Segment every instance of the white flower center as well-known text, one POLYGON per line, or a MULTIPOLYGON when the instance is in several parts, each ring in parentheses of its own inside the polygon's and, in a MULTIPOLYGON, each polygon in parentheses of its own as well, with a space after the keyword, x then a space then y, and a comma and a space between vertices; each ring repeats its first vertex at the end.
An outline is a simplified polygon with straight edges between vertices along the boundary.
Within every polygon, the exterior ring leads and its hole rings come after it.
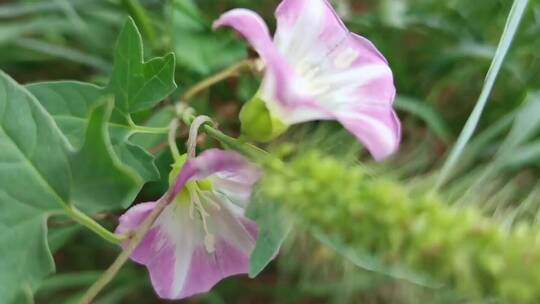
POLYGON ((315 95, 321 95, 327 93, 330 88, 331 87, 319 81, 318 80, 322 70, 320 66, 315 64, 310 63, 307 59, 302 59, 295 67, 295 71, 302 81, 301 84, 303 86, 303 90, 310 92, 310 94, 315 95))
MULTIPOLYGON (((331 93, 334 89, 331 83, 329 83, 327 77, 324 76, 336 71, 326 71, 324 66, 326 59, 323 60, 323 62, 315 63, 308 58, 304 58, 295 65, 295 71, 301 80, 302 89, 306 90, 315 96, 319 96, 331 93)), ((340 51, 334 58, 332 62, 332 69, 345 70, 351 67, 354 62, 356 61, 359 56, 359 52, 356 50, 349 47, 340 51)), ((331 54, 328 54, 326 58, 330 58, 331 54)))
POLYGON ((190 198, 190 217, 193 221, 195 218, 195 211, 199 215, 202 223, 203 229, 205 234, 204 241, 205 248, 208 253, 212 253, 215 252, 215 237, 210 231, 208 227, 207 219, 211 216, 206 210, 202 202, 201 197, 204 198, 204 202, 208 204, 210 208, 216 208, 218 211, 221 207, 213 200, 199 189, 199 187, 195 185, 196 186, 188 185, 187 186, 190 198))
POLYGON ((345 69, 350 67, 358 57, 359 56, 359 52, 349 47, 349 48, 346 49, 342 51, 335 57, 334 62, 334 66, 339 69, 345 69))

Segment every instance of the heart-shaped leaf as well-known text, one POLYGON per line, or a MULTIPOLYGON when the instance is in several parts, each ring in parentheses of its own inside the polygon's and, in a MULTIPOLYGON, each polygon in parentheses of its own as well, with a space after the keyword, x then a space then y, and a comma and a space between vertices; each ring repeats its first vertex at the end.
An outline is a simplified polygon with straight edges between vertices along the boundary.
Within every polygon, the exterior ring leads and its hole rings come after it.
MULTIPOLYGON (((80 147, 84 139, 84 132, 89 120, 92 108, 103 99, 110 95, 115 97, 115 106, 112 119, 108 124, 112 144, 114 150, 123 163, 134 169, 142 178, 145 182, 159 179, 159 172, 154 164, 154 157, 144 149, 129 140, 137 132, 130 122, 132 113, 148 109, 170 94, 176 87, 174 80, 174 71, 175 63, 173 53, 161 58, 155 58, 145 63, 143 59, 143 49, 141 36, 132 19, 128 19, 119 36, 115 51, 115 59, 113 75, 108 86, 103 88, 87 83, 72 81, 46 82, 30 84, 27 87, 53 117, 60 128, 74 147, 80 147)), ((143 141, 139 135, 139 142, 143 141)), ((147 141, 152 140, 147 137, 147 141)))
MULTIPOLYGON (((26 86, 29 91, 34 95, 52 116, 60 128, 73 146, 80 147, 84 140, 84 133, 90 117, 92 108, 96 106, 107 94, 101 87, 86 83, 73 81, 59 81, 57 82, 46 82, 31 84, 26 86)), ((130 143, 130 137, 135 133, 132 129, 120 114, 116 113, 115 122, 108 122, 109 131, 114 150, 121 161, 132 168, 137 171, 144 181, 151 181, 159 178, 159 173, 153 162, 154 157, 137 145, 130 143)))
POLYGON ((50 215, 77 206, 85 210, 97 211, 127 206, 134 198, 140 188, 141 180, 132 170, 122 165, 115 155, 109 139, 106 125, 113 107, 109 102, 96 107, 83 130, 84 140, 80 145, 80 149, 75 149, 61 132, 54 120, 34 96, 4 73, 0 73, 0 166, 0 241, 0 297, 3 303, 24 303, 42 278, 54 270, 54 266, 46 240, 47 235, 46 220, 50 215))

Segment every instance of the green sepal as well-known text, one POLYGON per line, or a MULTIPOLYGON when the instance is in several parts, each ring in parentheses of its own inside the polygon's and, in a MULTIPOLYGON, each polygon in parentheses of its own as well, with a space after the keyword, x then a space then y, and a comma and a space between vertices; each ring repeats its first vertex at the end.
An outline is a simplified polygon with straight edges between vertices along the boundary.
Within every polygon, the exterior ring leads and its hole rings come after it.
POLYGON ((263 99, 257 94, 249 101, 244 105, 240 113, 241 130, 242 134, 246 139, 261 142, 269 142, 285 132, 289 128, 286 124, 271 114, 263 99))
POLYGON ((176 180, 176 179, 184 165, 187 159, 187 154, 183 154, 175 161, 169 174, 169 186, 173 186, 176 180))

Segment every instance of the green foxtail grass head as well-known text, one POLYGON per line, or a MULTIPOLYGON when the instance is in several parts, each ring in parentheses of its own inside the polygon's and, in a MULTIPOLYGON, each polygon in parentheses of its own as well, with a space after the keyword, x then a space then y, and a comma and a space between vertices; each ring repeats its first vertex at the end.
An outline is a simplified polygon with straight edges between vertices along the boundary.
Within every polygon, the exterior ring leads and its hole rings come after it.
POLYGON ((281 203, 294 213, 309 230, 323 232, 328 235, 337 237, 350 250, 367 253, 389 267, 396 265, 430 278, 434 282, 450 287, 473 299, 498 298, 504 303, 538 303, 540 298, 540 246, 537 241, 537 233, 527 224, 517 224, 511 230, 506 230, 475 208, 458 208, 445 203, 442 198, 424 191, 412 190, 405 184, 389 179, 368 174, 365 168, 314 151, 305 153, 286 163, 272 162, 273 170, 269 170, 261 184, 261 192, 274 201, 281 203))

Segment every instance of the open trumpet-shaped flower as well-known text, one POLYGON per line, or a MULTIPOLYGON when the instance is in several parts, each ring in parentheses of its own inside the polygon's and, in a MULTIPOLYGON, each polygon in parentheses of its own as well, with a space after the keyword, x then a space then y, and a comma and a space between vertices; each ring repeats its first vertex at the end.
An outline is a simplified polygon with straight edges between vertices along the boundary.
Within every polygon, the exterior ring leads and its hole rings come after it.
MULTIPOLYGON (((243 216, 252 188, 260 176, 258 169, 248 162, 240 155, 234 152, 212 149, 204 152, 199 156, 187 160, 181 169, 174 186, 175 200, 167 206, 132 255, 131 259, 146 266, 149 270, 153 287, 160 297, 168 299, 179 299, 207 291, 223 278, 236 274, 247 273, 250 254, 254 247, 258 232, 256 224, 243 216)), ((152 211, 156 205, 155 201, 136 205, 129 210, 121 217, 117 232, 124 233, 136 229, 152 211)))
POLYGON ((392 73, 385 59, 375 47, 366 39, 349 31, 328 2, 324 0, 283 0, 276 11, 277 28, 272 42, 268 29, 261 17, 252 11, 244 9, 234 9, 224 14, 214 23, 214 27, 229 26, 241 33, 258 53, 265 64, 266 70, 261 87, 255 100, 264 102, 272 117, 272 122, 275 127, 275 118, 285 126, 297 123, 314 120, 337 120, 363 143, 376 159, 382 159, 394 152, 400 144, 400 123, 392 107, 395 94, 392 73))

